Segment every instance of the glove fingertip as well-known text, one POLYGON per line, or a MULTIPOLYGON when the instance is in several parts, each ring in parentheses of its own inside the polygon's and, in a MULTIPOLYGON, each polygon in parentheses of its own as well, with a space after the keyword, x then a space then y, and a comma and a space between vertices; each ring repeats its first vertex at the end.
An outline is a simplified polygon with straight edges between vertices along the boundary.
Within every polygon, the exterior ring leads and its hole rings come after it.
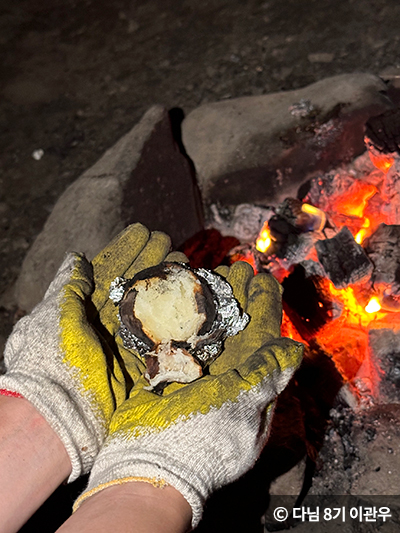
POLYGON ((189 263, 189 259, 187 257, 183 252, 177 251, 173 251, 166 256, 165 261, 170 262, 186 263, 185 264, 189 263))
POLYGON ((143 249, 148 241, 150 236, 149 230, 140 223, 136 223, 129 226, 120 233, 99 253, 95 257, 92 262, 99 283, 102 283, 104 277, 109 277, 110 264, 114 270, 113 275, 115 277, 122 274, 137 257, 143 249))
POLYGON ((164 250, 165 255, 167 255, 171 248, 171 240, 170 236, 163 232, 159 231, 153 231, 151 234, 150 241, 154 241, 154 242, 159 248, 164 250))
POLYGON ((228 282, 231 286, 235 297, 239 302, 242 308, 245 309, 247 305, 248 288, 251 281, 254 276, 254 271, 250 264, 246 262, 238 261, 233 264, 230 268, 229 273, 226 278, 228 282))
POLYGON ((154 266, 163 261, 170 251, 171 247, 171 240, 168 235, 160 231, 152 232, 146 245, 128 270, 124 274, 124 278, 132 278, 136 273, 149 267, 154 266))
POLYGON ((217 267, 216 266, 215 272, 226 279, 229 274, 229 272, 230 268, 226 265, 221 265, 217 267))
POLYGON ((121 248, 128 249, 134 244, 139 241, 142 241, 144 246, 150 236, 150 232, 142 223, 134 223, 125 228, 112 239, 106 247, 102 249, 100 253, 93 259, 93 263, 102 262, 103 257, 116 252, 114 251, 120 252, 121 248))

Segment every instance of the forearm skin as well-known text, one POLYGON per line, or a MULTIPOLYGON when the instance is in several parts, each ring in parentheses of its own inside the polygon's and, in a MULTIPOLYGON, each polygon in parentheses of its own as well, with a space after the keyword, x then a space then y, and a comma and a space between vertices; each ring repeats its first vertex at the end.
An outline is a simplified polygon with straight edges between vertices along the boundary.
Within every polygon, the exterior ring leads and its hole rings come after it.
POLYGON ((46 421, 28 401, 22 398, 0 395, 0 470, 1 474, 0 491, 0 533, 16 533, 20 528, 63 481, 68 478, 71 471, 71 463, 63 445, 57 435, 46 421))

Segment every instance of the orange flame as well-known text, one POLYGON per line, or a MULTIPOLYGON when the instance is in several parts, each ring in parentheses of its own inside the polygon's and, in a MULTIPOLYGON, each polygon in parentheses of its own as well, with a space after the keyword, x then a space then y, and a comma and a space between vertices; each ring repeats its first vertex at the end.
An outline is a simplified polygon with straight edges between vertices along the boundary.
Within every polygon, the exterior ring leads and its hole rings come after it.
POLYGON ((366 236, 369 234, 368 229, 370 228, 371 224, 370 220, 369 218, 365 218, 364 222, 362 227, 355 236, 355 241, 359 244, 361 244, 366 236))
POLYGON ((283 309, 282 314, 281 335, 284 337, 288 337, 292 339, 300 342, 304 342, 304 341, 293 324, 284 310, 283 309))
POLYGON ((335 209, 340 213, 344 215, 353 216, 361 218, 363 216, 368 200, 377 192, 377 188, 370 183, 357 181, 350 188, 347 192, 339 197, 335 203, 335 209))
POLYGON ((379 154, 379 156, 375 151, 373 154, 371 150, 370 149, 369 154, 371 161, 376 168, 386 174, 393 164, 394 162, 394 158, 383 154, 379 154))
POLYGON ((270 246, 271 244, 271 237, 268 225, 268 222, 265 222, 259 236, 256 241, 256 249, 264 254, 270 246))
POLYGON ((320 231, 324 228, 326 221, 326 216, 324 212, 318 208, 312 205, 306 203, 302 203, 301 209, 303 212, 313 216, 315 220, 319 222, 318 224, 315 224, 314 231, 320 231))
POLYGON ((378 317, 381 318, 387 314, 383 312, 379 313, 380 307, 377 309, 377 304, 380 306, 379 301, 377 297, 372 297, 369 302, 365 307, 359 303, 355 293, 354 288, 350 286, 343 289, 336 289, 333 284, 334 283, 329 282, 329 290, 333 297, 340 302, 343 308, 342 316, 345 317, 348 324, 357 325, 364 327, 368 327, 368 325, 378 317))

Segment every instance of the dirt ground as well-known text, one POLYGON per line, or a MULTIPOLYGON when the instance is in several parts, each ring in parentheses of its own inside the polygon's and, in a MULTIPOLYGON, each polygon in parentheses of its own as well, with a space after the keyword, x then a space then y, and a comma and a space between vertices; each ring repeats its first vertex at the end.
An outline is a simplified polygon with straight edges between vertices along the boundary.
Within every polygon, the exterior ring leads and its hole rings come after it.
MULTIPOLYGON (((13 2, 0 2, 0 110, 0 296, 16 280, 25 253, 39 232, 61 192, 123 134, 132 127, 151 104, 160 103, 168 108, 179 107, 186 113, 203 103, 247 95, 256 95, 301 87, 328 76, 355 71, 364 71, 379 74, 400 64, 399 49, 400 3, 396 0, 186 0, 17 0, 13 2), (32 154, 43 149, 43 156, 35 159, 32 154)), ((16 313, 0 308, 0 348, 9 332, 16 313)))

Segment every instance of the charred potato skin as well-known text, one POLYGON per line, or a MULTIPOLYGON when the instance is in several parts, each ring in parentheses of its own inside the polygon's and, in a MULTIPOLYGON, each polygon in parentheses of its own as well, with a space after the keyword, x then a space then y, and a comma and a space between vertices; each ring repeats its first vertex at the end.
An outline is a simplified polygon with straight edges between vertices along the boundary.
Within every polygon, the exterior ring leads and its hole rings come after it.
MULTIPOLYGON (((173 269, 179 267, 189 271, 199 284, 195 294, 195 298, 198 314, 204 314, 206 318, 198 333, 200 337, 208 334, 216 318, 216 309, 212 293, 206 282, 199 277, 188 267, 182 263, 170 263, 166 262, 146 269, 140 272, 126 283, 124 295, 119 305, 120 319, 127 329, 147 346, 149 351, 156 349, 156 344, 143 330, 142 323, 134 314, 134 310, 135 300, 138 293, 134 287, 137 282, 144 280, 150 285, 152 280, 157 278, 166 280, 173 269)), ((185 343, 179 342, 179 346, 186 348, 190 345, 185 343)))
POLYGON ((136 318, 133 312, 135 300, 138 293, 135 289, 129 289, 125 294, 123 299, 120 304, 120 314, 121 322, 125 325, 127 329, 143 342, 148 348, 149 351, 154 350, 156 345, 144 332, 140 320, 136 318))

